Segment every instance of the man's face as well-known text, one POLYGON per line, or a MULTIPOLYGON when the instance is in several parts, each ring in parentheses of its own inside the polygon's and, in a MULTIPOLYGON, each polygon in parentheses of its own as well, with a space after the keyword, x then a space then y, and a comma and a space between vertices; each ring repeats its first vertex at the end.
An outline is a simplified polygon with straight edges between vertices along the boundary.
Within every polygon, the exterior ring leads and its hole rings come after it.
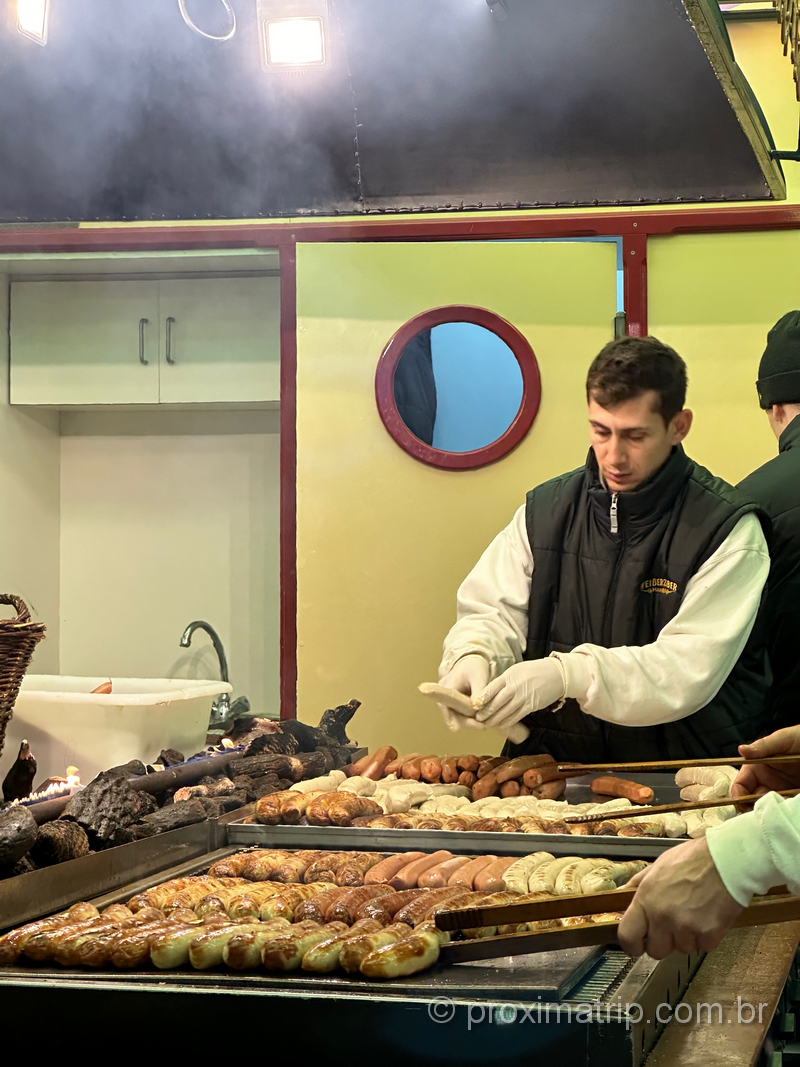
POLYGON ((685 438, 691 425, 692 413, 686 409, 678 413, 667 426, 657 408, 658 394, 652 390, 610 409, 602 407, 592 398, 587 405, 592 447, 607 488, 613 492, 631 491, 642 484, 666 462, 673 447, 685 438))

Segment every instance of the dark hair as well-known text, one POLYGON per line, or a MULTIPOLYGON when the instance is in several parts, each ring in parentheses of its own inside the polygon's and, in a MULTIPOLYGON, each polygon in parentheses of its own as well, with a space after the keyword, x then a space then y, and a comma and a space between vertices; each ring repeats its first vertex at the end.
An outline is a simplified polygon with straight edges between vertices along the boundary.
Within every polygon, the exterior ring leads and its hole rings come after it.
POLYGON ((687 372, 684 360, 671 348, 652 336, 640 337, 625 337, 609 342, 594 359, 588 371, 586 385, 587 401, 592 399, 605 408, 611 409, 648 391, 655 391, 659 397, 656 409, 666 424, 685 406, 687 383, 687 372))

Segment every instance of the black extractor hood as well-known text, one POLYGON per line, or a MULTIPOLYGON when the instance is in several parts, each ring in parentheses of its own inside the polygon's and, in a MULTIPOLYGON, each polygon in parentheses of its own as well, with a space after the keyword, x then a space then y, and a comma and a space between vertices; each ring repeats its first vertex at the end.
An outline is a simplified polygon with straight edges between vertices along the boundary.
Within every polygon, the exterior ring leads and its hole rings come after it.
MULTIPOLYGON (((45 45, 19 34, 7 2, 0 26, 0 223, 89 220, 234 219, 289 216, 689 203, 781 199, 786 189, 766 122, 733 55, 716 0, 316 0, 327 41, 326 64, 300 71, 270 70, 261 51, 267 14, 280 13, 283 0, 51 0, 45 45), (225 13, 236 15, 236 32, 223 42, 199 35, 185 22, 185 13, 223 37, 225 13)), ((776 47, 776 76, 792 74, 776 47)), ((302 0, 287 0, 296 14, 302 0)))

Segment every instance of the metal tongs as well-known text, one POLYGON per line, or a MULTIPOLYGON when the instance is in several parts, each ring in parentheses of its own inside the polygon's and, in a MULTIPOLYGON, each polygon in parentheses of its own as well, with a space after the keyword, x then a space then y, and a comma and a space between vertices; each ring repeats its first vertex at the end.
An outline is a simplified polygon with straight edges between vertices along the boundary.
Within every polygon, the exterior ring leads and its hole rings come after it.
MULTIPOLYGON (((584 895, 569 895, 483 907, 456 909, 439 912, 434 918, 438 929, 451 932, 483 927, 625 911, 637 890, 624 888, 613 891, 584 895)), ((441 963, 448 964, 588 946, 613 944, 617 942, 618 920, 604 922, 588 922, 566 928, 506 934, 449 943, 441 947, 441 963)), ((756 898, 739 916, 733 925, 740 928, 791 921, 800 919, 800 897, 788 893, 756 898)))

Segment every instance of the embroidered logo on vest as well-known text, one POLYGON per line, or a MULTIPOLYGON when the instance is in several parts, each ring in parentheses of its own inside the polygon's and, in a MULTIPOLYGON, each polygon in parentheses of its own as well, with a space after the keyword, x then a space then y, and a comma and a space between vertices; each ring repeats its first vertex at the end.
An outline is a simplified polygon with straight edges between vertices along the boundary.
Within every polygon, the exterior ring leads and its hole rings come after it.
POLYGON ((658 593, 668 595, 675 593, 678 589, 678 584, 675 582, 666 578, 651 578, 642 582, 640 586, 640 591, 647 593, 658 593))

